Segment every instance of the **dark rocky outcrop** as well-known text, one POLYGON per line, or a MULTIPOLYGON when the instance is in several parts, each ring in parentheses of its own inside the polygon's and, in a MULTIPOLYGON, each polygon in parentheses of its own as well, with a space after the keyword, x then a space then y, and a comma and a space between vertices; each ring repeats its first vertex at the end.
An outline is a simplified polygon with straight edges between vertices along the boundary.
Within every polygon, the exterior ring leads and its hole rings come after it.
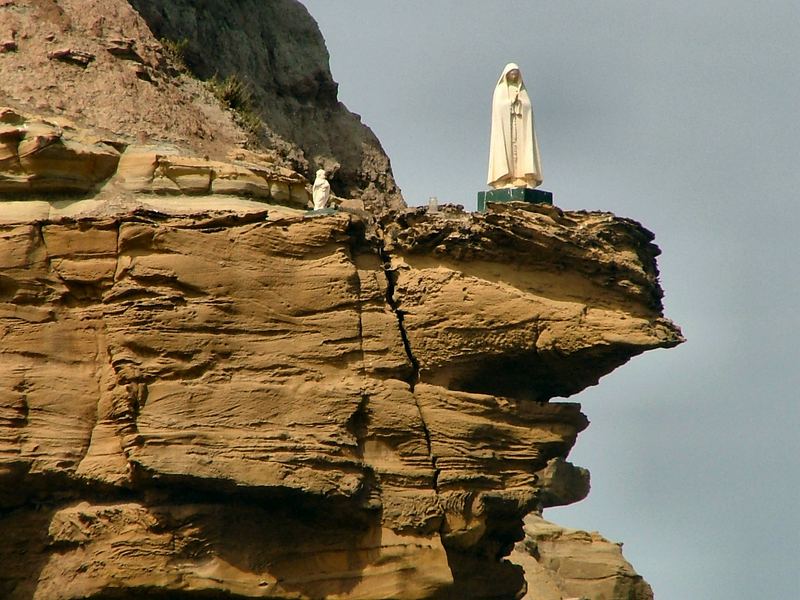
POLYGON ((370 206, 379 201, 395 208, 402 206, 402 199, 393 179, 389 161, 372 131, 337 99, 337 86, 330 73, 328 52, 318 26, 302 4, 296 0, 245 0, 233 3, 185 0, 130 0, 158 37, 185 43, 184 58, 189 69, 202 79, 237 77, 252 95, 253 106, 268 128, 271 143, 292 159, 309 178, 318 167, 334 173, 332 184, 334 192, 343 196, 359 195, 370 206))

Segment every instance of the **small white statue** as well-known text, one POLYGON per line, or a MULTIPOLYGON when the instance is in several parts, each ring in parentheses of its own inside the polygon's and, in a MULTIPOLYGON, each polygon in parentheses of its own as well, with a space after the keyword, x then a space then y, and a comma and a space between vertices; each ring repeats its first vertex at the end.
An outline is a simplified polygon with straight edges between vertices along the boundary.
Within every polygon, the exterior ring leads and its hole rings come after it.
POLYGON ((325 208, 330 198, 330 183, 327 181, 325 169, 319 169, 316 173, 316 178, 313 185, 312 191, 312 195, 314 210, 320 210, 325 208))
POLYGON ((498 81, 493 94, 490 150, 489 154, 488 185, 494 188, 521 187, 534 188, 542 183, 542 171, 538 145, 535 132, 532 106, 518 66, 514 63, 509 63, 504 69, 498 81))

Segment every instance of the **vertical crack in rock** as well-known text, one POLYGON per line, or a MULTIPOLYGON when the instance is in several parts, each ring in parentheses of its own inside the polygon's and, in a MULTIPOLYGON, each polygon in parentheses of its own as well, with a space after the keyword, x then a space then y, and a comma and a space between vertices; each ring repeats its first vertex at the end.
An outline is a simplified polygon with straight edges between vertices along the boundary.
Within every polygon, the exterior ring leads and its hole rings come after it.
MULTIPOLYGON (((34 234, 44 250, 45 256, 45 260, 48 266, 50 266, 50 257, 44 233, 44 223, 40 222, 34 224, 33 230, 34 234)), ((30 265, 35 261, 31 255, 33 248, 29 246, 28 253, 28 261, 30 265)))
POLYGON ((386 250, 382 240, 379 243, 379 252, 383 265, 384 274, 387 280, 386 301, 397 319, 400 336, 407 356, 412 366, 412 371, 407 381, 418 411, 424 434, 428 453, 434 471, 433 480, 433 489, 438 493, 438 479, 440 471, 437 467, 437 459, 433 452, 430 431, 425 420, 423 412, 415 393, 415 388, 419 378, 420 369, 419 362, 413 353, 410 341, 404 322, 405 312, 399 307, 399 303, 395 298, 396 285, 397 281, 395 272, 391 265, 391 256, 386 250))
POLYGON ((368 433, 368 412, 369 396, 366 391, 362 391, 361 397, 358 405, 355 411, 349 417, 345 425, 346 429, 351 433, 356 440, 357 446, 355 451, 357 458, 363 460, 364 456, 365 444, 368 433))
MULTIPOLYGON (((353 238, 358 235, 349 230, 351 237, 351 243, 345 246, 348 252, 348 257, 353 266, 355 273, 354 279, 356 288, 355 290, 356 298, 355 306, 358 319, 357 329, 358 333, 359 349, 361 359, 360 372, 362 377, 366 378, 366 359, 364 347, 363 308, 363 293, 361 275, 357 266, 355 257, 357 252, 353 238)), ((349 229, 352 228, 353 223, 351 218, 349 229)))
MULTIPOLYGON (((111 285, 113 287, 117 280, 118 273, 120 272, 120 258, 121 254, 120 241, 121 235, 122 221, 117 219, 116 226, 115 258, 115 264, 114 273, 112 278, 111 285)), ((105 309, 102 314, 105 316, 105 309)))

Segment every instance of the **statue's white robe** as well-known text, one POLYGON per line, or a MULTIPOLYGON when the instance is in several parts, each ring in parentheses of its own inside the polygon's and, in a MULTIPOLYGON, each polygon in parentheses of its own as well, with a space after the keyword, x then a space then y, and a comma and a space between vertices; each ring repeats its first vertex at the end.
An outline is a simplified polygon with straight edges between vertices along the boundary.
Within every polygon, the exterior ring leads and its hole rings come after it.
POLYGON ((328 202, 330 195, 330 185, 325 176, 325 171, 323 170, 318 171, 312 189, 312 196, 314 208, 316 210, 320 210, 325 208, 328 202))
POLYGON ((494 92, 492 106, 492 117, 488 175, 488 183, 492 188, 510 187, 521 184, 519 180, 525 180, 525 186, 533 188, 542 183, 542 170, 531 102, 521 77, 517 86, 509 85, 505 77, 512 69, 518 69, 517 64, 511 63, 504 68, 494 92), (516 125, 516 154, 514 150, 512 140, 512 108, 518 98, 516 125))

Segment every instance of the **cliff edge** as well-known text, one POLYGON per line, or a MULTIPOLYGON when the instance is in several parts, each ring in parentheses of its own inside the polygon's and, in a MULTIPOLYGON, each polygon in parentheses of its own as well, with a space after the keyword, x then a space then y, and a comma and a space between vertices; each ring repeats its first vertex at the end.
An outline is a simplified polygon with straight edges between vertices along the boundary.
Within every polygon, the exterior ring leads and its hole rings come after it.
POLYGON ((87 217, 2 225, 0 279, 2 350, 0 457, 2 524, 0 590, 8 598, 195 598, 214 591, 232 598, 514 598, 526 588, 522 569, 504 559, 523 536, 523 516, 540 508, 579 500, 589 488, 585 473, 564 461, 579 432, 589 423, 577 404, 551 399, 576 392, 642 351, 679 344, 680 332, 661 316, 650 235, 635 223, 604 214, 501 206, 484 215, 407 213, 372 234, 362 218, 348 213, 317 217, 286 214, 286 209, 173 216, 145 210, 109 218, 87 217))
MULTIPOLYGON (((567 462, 571 447, 588 422, 578 403, 565 401, 641 352, 681 344, 680 330, 663 316, 653 235, 638 223, 609 214, 521 204, 491 205, 484 215, 447 207, 435 214, 394 203, 388 180, 360 180, 332 214, 308 214, 309 186, 302 168, 278 149, 248 147, 237 116, 220 106, 204 83, 174 69, 150 27, 168 27, 190 3, 1 1, 0 16, 13 24, 0 63, 10 82, 0 120, 0 597, 15 600, 266 598, 282 599, 567 598, 649 599, 653 594, 612 544, 593 534, 563 530, 538 518, 544 508, 580 501, 589 491, 588 472, 567 462)), ((277 35, 270 56, 291 49, 277 35)))

